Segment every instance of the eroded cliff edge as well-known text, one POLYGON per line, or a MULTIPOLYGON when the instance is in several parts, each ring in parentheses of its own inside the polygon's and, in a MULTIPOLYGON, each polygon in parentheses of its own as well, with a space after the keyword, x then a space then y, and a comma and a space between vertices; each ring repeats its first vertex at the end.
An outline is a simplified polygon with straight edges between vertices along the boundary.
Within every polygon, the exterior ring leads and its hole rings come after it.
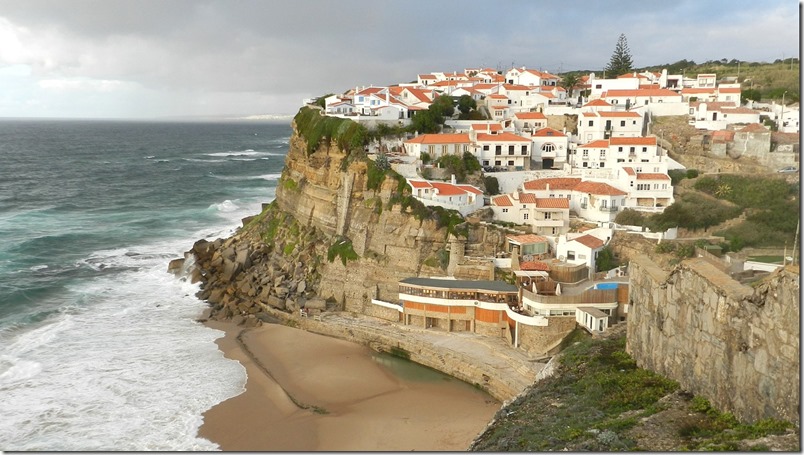
MULTIPOLYGON (((461 260, 464 247, 469 243, 475 251, 494 250, 494 243, 504 238, 485 225, 466 223, 447 213, 426 208, 409 196, 404 179, 391 171, 379 171, 359 148, 345 146, 335 139, 325 137, 312 148, 294 120, 287 156, 274 201, 264 205, 261 214, 244 220, 243 227, 230 238, 211 241, 199 240, 187 254, 184 266, 195 281, 201 281, 200 298, 210 303, 209 318, 255 325, 269 308, 292 312, 300 308, 347 311, 370 315, 377 309, 370 299, 397 301, 399 280, 414 276, 443 276, 449 273, 459 278, 493 279, 492 263, 474 264, 461 260)), ((170 267, 175 270, 183 265, 175 260, 170 267)))

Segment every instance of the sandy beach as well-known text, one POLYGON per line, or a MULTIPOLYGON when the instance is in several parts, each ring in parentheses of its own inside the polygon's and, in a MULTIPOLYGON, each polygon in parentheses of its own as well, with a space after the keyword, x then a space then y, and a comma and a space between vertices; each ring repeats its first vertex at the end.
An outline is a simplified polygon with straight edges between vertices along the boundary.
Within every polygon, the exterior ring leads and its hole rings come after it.
POLYGON ((240 344, 237 339, 242 329, 229 323, 207 322, 209 326, 226 332, 226 336, 218 340, 218 345, 227 357, 238 360, 246 368, 248 377, 245 392, 213 407, 205 413, 199 436, 215 442, 227 451, 464 451, 502 405, 491 397, 460 381, 431 374, 415 377, 395 373, 364 346, 276 324, 270 324, 242 332, 240 344))

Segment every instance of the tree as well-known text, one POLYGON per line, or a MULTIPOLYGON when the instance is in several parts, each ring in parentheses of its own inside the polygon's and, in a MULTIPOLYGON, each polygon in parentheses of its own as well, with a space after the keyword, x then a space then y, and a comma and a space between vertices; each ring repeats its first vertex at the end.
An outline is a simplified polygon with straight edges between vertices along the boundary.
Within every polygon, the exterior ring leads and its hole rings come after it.
MULTIPOLYGON (((435 98, 432 103, 428 108, 428 109, 433 111, 437 114, 442 117, 451 117, 454 113, 454 105, 453 101, 451 97, 446 95, 442 95, 435 98)), ((439 122, 443 124, 443 121, 439 122)))
POLYGON ((569 97, 572 97, 572 92, 575 87, 580 81, 580 76, 575 73, 568 73, 564 75, 560 84, 566 90, 569 97))
POLYGON ((608 64, 605 69, 608 78, 612 78, 631 72, 633 63, 625 34, 621 34, 618 39, 615 49, 608 64))
POLYGON ((468 114, 469 112, 477 107, 476 102, 471 96, 467 95, 463 95, 458 99, 458 103, 457 107, 459 111, 463 114, 468 114))

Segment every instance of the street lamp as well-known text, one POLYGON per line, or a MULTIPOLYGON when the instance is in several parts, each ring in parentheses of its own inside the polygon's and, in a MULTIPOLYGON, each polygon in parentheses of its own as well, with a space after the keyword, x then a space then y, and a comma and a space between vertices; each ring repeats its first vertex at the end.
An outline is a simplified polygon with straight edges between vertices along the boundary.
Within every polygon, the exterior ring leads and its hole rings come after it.
POLYGON ((783 126, 783 115, 785 103, 784 102, 785 96, 787 92, 786 90, 783 94, 782 100, 781 111, 779 122, 777 125, 777 131, 780 131, 783 126))

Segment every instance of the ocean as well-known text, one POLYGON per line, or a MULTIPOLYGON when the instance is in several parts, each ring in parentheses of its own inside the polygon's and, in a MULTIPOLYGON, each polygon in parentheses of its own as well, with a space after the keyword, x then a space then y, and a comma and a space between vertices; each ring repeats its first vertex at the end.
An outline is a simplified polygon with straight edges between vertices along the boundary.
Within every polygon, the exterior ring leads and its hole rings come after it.
POLYGON ((272 201, 291 133, 290 121, 162 122, 0 119, 0 410, 0 450, 15 451, 141 451, 216 450, 218 445, 196 436, 205 410, 242 392, 247 377, 239 362, 225 359, 213 341, 224 334, 194 322, 207 304, 194 297, 198 287, 165 272, 169 261, 188 251, 196 240, 231 236, 242 218, 259 212, 261 203, 272 201))

